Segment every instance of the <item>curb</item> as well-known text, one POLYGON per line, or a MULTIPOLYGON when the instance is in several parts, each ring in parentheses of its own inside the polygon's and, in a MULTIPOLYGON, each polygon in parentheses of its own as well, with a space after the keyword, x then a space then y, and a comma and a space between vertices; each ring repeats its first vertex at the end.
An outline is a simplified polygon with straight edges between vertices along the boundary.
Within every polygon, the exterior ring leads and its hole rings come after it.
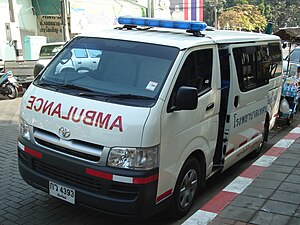
POLYGON ((254 179, 258 176, 267 168, 284 152, 292 145, 294 141, 300 137, 300 124, 289 132, 284 138, 280 140, 275 144, 263 155, 258 159, 249 167, 236 178, 228 185, 201 208, 185 221, 182 225, 207 225, 227 206, 241 193, 251 184, 254 179))

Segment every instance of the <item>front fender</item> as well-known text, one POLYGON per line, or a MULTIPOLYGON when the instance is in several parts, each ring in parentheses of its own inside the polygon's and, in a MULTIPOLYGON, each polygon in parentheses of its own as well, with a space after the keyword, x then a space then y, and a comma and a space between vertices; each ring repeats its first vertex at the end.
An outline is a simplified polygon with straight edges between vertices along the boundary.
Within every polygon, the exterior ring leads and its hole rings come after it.
POLYGON ((174 169, 173 178, 172 182, 174 185, 175 186, 177 179, 182 167, 185 162, 195 151, 199 150, 202 152, 203 152, 205 164, 207 165, 206 158, 207 160, 210 147, 209 149, 209 142, 205 139, 202 137, 196 137, 190 141, 186 146, 182 152, 182 153, 174 169))

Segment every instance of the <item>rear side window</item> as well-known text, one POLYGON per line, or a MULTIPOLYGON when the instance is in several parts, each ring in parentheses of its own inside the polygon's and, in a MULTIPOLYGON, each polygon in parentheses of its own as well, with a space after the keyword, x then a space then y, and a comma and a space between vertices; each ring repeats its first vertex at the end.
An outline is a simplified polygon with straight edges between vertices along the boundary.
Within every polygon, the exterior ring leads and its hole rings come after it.
POLYGON ((240 90, 244 92, 251 90, 264 85, 268 84, 271 76, 270 73, 270 65, 271 67, 270 54, 269 49, 267 45, 263 46, 252 46, 237 48, 233 49, 234 56, 236 67, 238 78, 240 90))
POLYGON ((279 76, 282 75, 282 52, 279 43, 272 43, 268 45, 269 49, 270 57, 270 74, 271 78, 274 78, 279 76))

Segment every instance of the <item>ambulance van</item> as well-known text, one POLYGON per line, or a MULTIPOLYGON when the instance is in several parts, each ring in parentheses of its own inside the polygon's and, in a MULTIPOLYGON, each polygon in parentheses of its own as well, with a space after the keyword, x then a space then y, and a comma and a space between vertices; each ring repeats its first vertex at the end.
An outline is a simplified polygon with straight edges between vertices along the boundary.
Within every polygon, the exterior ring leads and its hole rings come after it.
POLYGON ((20 116, 20 133, 18 139, 18 158, 20 174, 27 183, 71 204, 87 206, 109 214, 138 218, 147 218, 163 210, 168 210, 173 218, 180 218, 187 214, 196 196, 204 185, 207 179, 215 173, 223 171, 247 155, 257 156, 267 138, 269 124, 268 105, 269 81, 274 73, 280 74, 282 62, 280 39, 276 36, 247 32, 227 31, 210 29, 202 22, 160 20, 156 19, 119 17, 119 27, 97 33, 82 34, 69 41, 44 69, 43 68, 23 97, 20 116), (81 49, 100 53, 97 65, 78 67, 72 61, 73 49, 81 49))

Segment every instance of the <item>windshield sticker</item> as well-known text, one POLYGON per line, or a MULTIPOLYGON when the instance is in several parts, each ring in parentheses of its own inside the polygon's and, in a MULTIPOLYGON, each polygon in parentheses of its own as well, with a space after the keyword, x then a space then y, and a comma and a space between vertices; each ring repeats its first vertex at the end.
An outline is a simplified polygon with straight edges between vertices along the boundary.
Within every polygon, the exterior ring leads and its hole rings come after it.
POLYGON ((156 88, 158 84, 157 82, 151 81, 150 81, 146 87, 147 90, 154 91, 156 88))
POLYGON ((68 108, 64 108, 62 103, 57 103, 34 96, 30 96, 27 102, 28 103, 26 107, 28 109, 40 113, 59 118, 65 120, 71 121, 75 123, 82 123, 89 126, 99 127, 100 128, 110 130, 116 129, 123 133, 123 127, 122 116, 118 115, 119 116, 114 116, 111 114, 106 114, 102 112, 88 109, 81 108, 75 107, 77 106, 72 106, 68 108))

